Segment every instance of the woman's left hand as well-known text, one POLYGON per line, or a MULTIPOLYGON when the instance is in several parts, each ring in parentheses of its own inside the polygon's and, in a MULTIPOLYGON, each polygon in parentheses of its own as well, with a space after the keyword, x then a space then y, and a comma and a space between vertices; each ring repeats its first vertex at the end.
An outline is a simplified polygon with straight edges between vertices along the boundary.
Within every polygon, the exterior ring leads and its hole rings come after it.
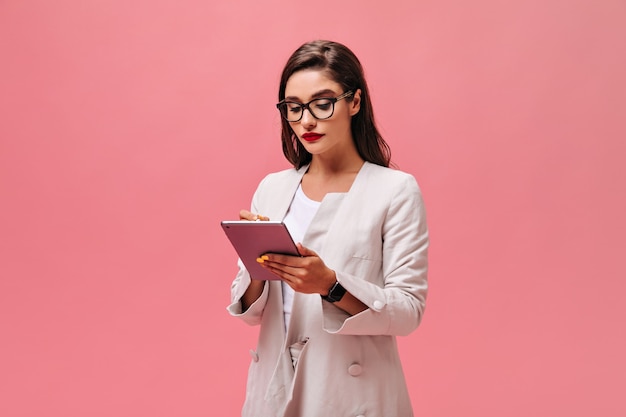
POLYGON ((297 247, 301 257, 296 256, 268 253, 257 260, 263 267, 269 270, 278 276, 290 286, 295 292, 310 293, 318 293, 322 295, 327 295, 329 288, 336 282, 336 276, 334 271, 327 267, 319 256, 313 251, 298 243, 297 247))

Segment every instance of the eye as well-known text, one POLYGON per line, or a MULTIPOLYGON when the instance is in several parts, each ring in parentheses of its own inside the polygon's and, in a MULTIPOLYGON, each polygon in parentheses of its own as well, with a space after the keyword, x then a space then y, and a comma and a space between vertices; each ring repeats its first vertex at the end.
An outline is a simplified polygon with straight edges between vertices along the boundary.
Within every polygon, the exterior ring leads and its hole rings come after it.
POLYGON ((294 113, 298 113, 301 111, 302 107, 300 104, 294 103, 287 103, 287 108, 289 112, 294 113))
POLYGON ((315 107, 321 110, 328 110, 332 104, 330 100, 326 99, 319 99, 321 100, 316 100, 315 105, 315 107))

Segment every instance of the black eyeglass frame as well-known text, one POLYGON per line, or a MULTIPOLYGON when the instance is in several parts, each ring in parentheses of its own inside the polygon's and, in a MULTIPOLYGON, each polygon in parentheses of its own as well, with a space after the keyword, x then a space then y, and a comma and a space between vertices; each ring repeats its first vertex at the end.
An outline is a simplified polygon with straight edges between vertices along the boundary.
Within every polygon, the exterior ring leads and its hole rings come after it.
POLYGON ((283 100, 276 104, 276 106, 282 118, 291 123, 295 123, 300 121, 304 114, 304 109, 309 110, 309 113, 317 120, 327 120, 333 116, 336 102, 348 97, 354 94, 354 90, 349 90, 336 97, 322 97, 314 99, 304 104, 296 102, 283 100), (332 110, 329 116, 322 118, 316 116, 314 112, 310 107, 311 104, 315 102, 321 100, 326 100, 330 102, 332 107, 332 110), (297 105, 301 108, 300 117, 296 120, 289 120, 286 116, 280 109, 281 105, 285 104, 292 104, 297 105))

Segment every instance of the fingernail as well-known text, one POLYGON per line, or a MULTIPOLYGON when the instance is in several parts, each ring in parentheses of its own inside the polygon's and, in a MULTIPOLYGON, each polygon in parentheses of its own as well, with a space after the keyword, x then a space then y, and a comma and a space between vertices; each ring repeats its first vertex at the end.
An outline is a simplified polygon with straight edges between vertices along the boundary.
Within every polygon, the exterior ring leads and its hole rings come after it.
POLYGON ((261 264, 264 263, 264 259, 261 258, 263 257, 258 257, 260 258, 256 258, 256 261, 261 264))
POLYGON ((265 255, 261 256, 261 258, 264 262, 264 260, 269 260, 269 256, 265 255))

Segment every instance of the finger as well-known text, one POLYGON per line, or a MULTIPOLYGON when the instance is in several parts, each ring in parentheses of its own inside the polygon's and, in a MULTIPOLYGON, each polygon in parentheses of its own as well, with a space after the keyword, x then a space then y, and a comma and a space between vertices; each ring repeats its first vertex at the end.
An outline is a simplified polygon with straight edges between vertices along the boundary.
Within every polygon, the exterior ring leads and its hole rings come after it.
POLYGON ((269 221, 269 217, 259 214, 255 214, 247 210, 241 210, 239 214, 240 218, 240 220, 257 221, 269 221))
POLYGON ((275 266, 271 265, 268 261, 263 261, 265 262, 260 262, 263 268, 268 270, 280 278, 288 283, 292 283, 296 277, 290 274, 284 267, 279 265, 275 266))
POLYGON ((300 243, 297 243, 297 249, 301 256, 318 256, 317 253, 310 249, 305 247, 300 243))
POLYGON ((276 264, 277 265, 281 265, 295 267, 301 267, 304 259, 300 256, 277 254, 268 253, 263 255, 263 259, 267 262, 276 264))
POLYGON ((310 283, 307 284, 307 280, 305 276, 302 276, 302 271, 297 268, 291 268, 280 265, 277 267, 272 266, 269 262, 266 261, 262 263, 263 268, 268 270, 278 277, 295 291, 300 292, 309 293, 318 292, 319 290, 312 287, 310 283))
POLYGON ((251 221, 255 220, 255 215, 249 211, 247 210, 241 210, 239 214, 240 220, 249 220, 251 221))
MULTIPOLYGON (((301 265, 297 263, 291 264, 277 262, 271 259, 269 255, 263 255, 257 258, 257 262, 267 269, 268 269, 282 277, 284 273, 290 277, 301 277, 304 271, 301 265)), ((291 257, 287 256, 284 258, 294 258, 297 260, 303 258, 297 257, 291 257)))

